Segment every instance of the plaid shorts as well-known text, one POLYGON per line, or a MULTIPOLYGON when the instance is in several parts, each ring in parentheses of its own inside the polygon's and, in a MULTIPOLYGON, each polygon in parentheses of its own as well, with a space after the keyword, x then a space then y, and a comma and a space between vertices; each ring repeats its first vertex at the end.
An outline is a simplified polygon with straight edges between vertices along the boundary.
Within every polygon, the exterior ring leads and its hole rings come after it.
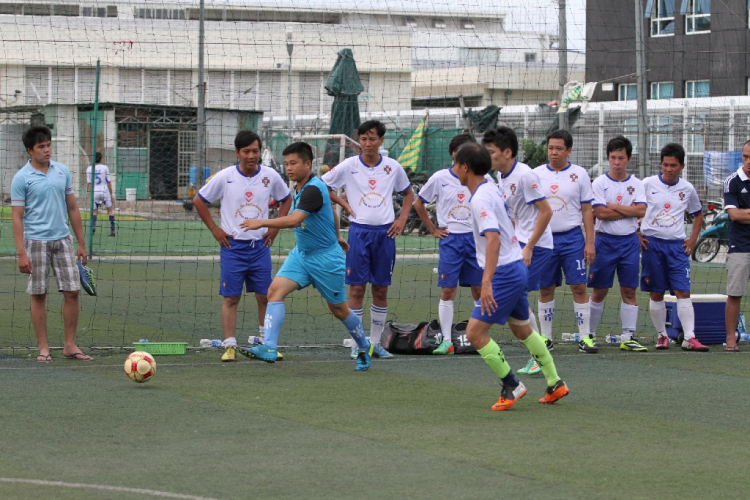
POLYGON ((80 291, 80 280, 77 265, 77 257, 72 236, 69 236, 60 240, 52 241, 24 240, 24 246, 32 267, 32 271, 30 275, 26 292, 32 295, 46 294, 48 290, 49 274, 50 266, 52 267, 59 291, 80 291))

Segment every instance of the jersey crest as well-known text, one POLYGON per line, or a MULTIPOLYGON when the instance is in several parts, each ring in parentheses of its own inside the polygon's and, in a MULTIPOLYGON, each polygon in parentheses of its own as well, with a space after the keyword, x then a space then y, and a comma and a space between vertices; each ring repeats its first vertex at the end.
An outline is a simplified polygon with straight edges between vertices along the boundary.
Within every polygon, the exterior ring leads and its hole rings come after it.
POLYGON ((373 190, 376 188, 377 184, 376 180, 374 179, 370 179, 368 182, 369 187, 373 190))
POLYGON ((576 182, 578 178, 577 174, 573 173, 570 175, 571 182, 576 182))
POLYGON ((270 179, 268 177, 264 177, 262 180, 264 187, 268 187, 270 183, 270 179))
POLYGON ((669 212, 671 208, 671 204, 669 203, 665 203, 664 205, 664 209, 666 213, 670 213, 669 212))
POLYGON ((515 184, 511 184, 509 187, 510 190, 512 195, 515 195, 516 191, 516 186, 515 184))
POLYGON ((632 186, 628 186, 627 191, 629 195, 633 195, 635 188, 632 186))
POLYGON ((253 193, 250 191, 246 191, 245 194, 245 198, 247 202, 250 202, 253 198, 253 193))
POLYGON ((390 174, 392 170, 390 166, 388 165, 387 164, 384 168, 385 173, 388 175, 390 174))
POLYGON ((559 185, 557 184, 553 184, 550 186, 550 190, 552 194, 556 194, 557 193, 559 189, 559 185))
POLYGON ((465 198, 465 194, 460 192, 457 194, 457 198, 459 203, 463 203, 465 198))
POLYGON ((621 195, 617 195, 616 200, 618 205, 620 205, 622 204, 623 196, 621 195))
POLYGON ((680 200, 683 201, 685 198, 685 194, 684 192, 680 192, 679 195, 680 200))

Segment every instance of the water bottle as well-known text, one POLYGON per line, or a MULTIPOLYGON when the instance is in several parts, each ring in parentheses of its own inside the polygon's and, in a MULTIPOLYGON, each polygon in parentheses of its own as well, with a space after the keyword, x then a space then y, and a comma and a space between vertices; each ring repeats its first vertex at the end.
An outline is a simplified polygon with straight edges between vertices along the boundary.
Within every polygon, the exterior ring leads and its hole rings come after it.
POLYGON ((262 337, 256 336, 249 336, 248 341, 248 345, 256 346, 264 343, 264 339, 262 337))
POLYGON ((200 339, 199 345, 202 349, 203 348, 211 347, 211 340, 209 339, 200 339))
POLYGON ((744 342, 746 342, 750 341, 750 335, 749 333, 745 333, 740 335, 740 340, 744 342))
POLYGON ((356 346, 356 342, 353 340, 355 339, 347 338, 343 340, 343 346, 346 348, 351 348, 356 346))
POLYGON ((222 341, 217 339, 213 339, 215 340, 211 340, 211 347, 213 347, 220 348, 222 345, 222 341))
POLYGON ((607 335, 605 338, 606 342, 612 344, 617 344, 621 342, 621 336, 619 335, 607 335))
POLYGON ((565 341, 569 342, 574 341, 574 334, 568 333, 562 333, 562 341, 567 342, 565 341))
POLYGON ((141 339, 140 338, 139 343, 144 344, 148 343, 148 339, 141 339))

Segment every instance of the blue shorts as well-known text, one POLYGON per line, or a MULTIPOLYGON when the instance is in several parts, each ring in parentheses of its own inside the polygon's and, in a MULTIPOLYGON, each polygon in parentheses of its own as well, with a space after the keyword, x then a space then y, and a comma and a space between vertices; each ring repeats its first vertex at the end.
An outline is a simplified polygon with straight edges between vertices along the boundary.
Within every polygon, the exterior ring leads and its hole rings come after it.
POLYGON ((346 285, 363 285, 369 283, 378 286, 390 286, 395 260, 396 248, 395 239, 389 237, 387 233, 391 224, 379 226, 367 226, 351 222, 348 238, 350 249, 346 254, 346 285))
POLYGON ((617 272, 618 282, 621 287, 637 288, 639 283, 640 261, 640 242, 636 233, 629 235, 612 235, 604 233, 598 233, 595 239, 596 257, 594 262, 589 269, 587 287, 598 289, 608 289, 613 286, 615 271, 617 272))
POLYGON ((438 271, 439 275, 438 286, 442 288, 453 288, 459 285, 463 287, 472 286, 481 286, 483 271, 477 262, 475 245, 473 233, 454 233, 439 241, 439 258, 438 271))
POLYGON ((227 297, 236 297, 242 295, 244 285, 248 294, 252 292, 261 295, 266 295, 272 280, 272 262, 269 248, 264 246, 262 240, 239 240, 228 238, 231 247, 227 248, 223 247, 220 250, 220 257, 221 277, 219 295, 227 297))
MULTIPOLYGON (((553 253, 552 249, 535 246, 532 252, 532 259, 530 264, 527 269, 528 273, 527 292, 534 291, 539 291, 542 273, 546 268, 553 253)), ((527 245, 524 243, 520 243, 522 250, 527 245)))
POLYGON ((480 301, 476 302, 471 318, 492 324, 505 324, 509 317, 520 320, 529 320, 529 307, 527 293, 525 289, 528 279, 527 269, 522 259, 505 265, 497 268, 492 280, 493 294, 497 307, 494 313, 490 315, 482 315, 480 301))
POLYGON ((562 233, 553 233, 553 240, 554 248, 550 259, 542 274, 540 284, 541 288, 547 288, 554 285, 561 286, 564 272, 565 282, 569 285, 582 284, 586 283, 586 264, 584 258, 585 241, 581 229, 577 227, 562 233))
POLYGON ((690 276, 690 265, 689 258, 685 253, 682 240, 666 240, 649 236, 645 236, 648 241, 647 249, 642 252, 641 291, 662 293, 668 290, 673 291, 690 292, 691 281, 690 276))
POLYGON ((331 247, 313 252, 303 252, 297 246, 292 250, 276 275, 295 281, 302 289, 312 284, 328 303, 336 305, 346 301, 346 292, 345 277, 346 271, 344 250, 337 243, 331 247))

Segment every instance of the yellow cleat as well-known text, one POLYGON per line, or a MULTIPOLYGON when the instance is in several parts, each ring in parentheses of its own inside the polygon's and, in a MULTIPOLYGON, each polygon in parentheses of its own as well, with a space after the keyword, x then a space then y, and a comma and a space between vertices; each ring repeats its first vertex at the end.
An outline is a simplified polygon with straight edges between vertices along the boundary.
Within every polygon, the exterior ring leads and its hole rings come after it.
POLYGON ((233 346, 228 346, 226 349, 225 353, 222 355, 221 360, 223 362, 232 362, 236 361, 236 348, 233 346))

